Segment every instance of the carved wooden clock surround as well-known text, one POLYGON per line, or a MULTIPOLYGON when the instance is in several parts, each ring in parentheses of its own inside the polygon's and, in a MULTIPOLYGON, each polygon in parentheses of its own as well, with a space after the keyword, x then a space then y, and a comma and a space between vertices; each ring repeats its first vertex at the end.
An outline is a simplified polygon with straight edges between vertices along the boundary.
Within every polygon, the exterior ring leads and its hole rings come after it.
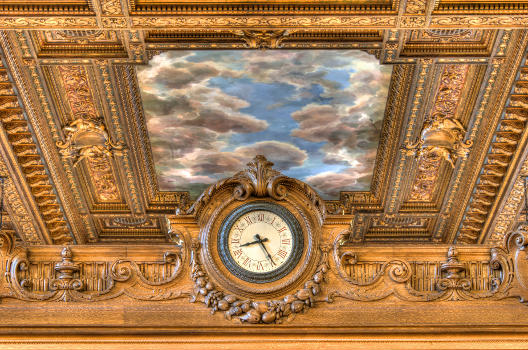
POLYGON ((199 241, 194 243, 195 260, 193 264, 204 266, 195 268, 196 296, 203 295, 214 309, 226 311, 228 316, 240 316, 242 320, 253 323, 263 323, 280 322, 282 318, 301 311, 310 304, 309 300, 319 292, 318 284, 322 282, 321 265, 322 256, 320 250, 322 225, 324 221, 324 202, 310 186, 295 179, 285 176, 271 168, 273 164, 261 156, 256 156, 246 169, 229 178, 212 185, 201 195, 187 213, 195 215, 201 228, 199 241), (240 279, 227 268, 219 253, 219 233, 226 218, 237 208, 242 208, 246 205, 259 204, 268 203, 282 208, 292 215, 300 225, 303 243, 299 258, 289 272, 280 278, 266 283, 256 283, 240 279), (240 297, 254 298, 254 300, 241 302, 240 297), (269 298, 280 298, 277 300, 269 300, 269 298))
POLYGON ((199 224, 201 228, 200 241, 202 246, 201 254, 206 270, 225 288, 244 295, 278 295, 293 288, 302 279, 310 275, 313 271, 317 260, 322 224, 324 220, 324 205, 322 201, 313 189, 297 180, 287 177, 272 169, 272 163, 268 161, 262 156, 257 156, 248 166, 246 170, 238 173, 227 181, 222 181, 213 185, 196 201, 201 207, 195 206, 190 210, 196 210, 199 224), (225 266, 218 253, 218 233, 226 216, 239 206, 248 203, 258 203, 257 199, 279 205, 290 212, 300 224, 304 243, 300 259, 292 271, 282 278, 268 283, 258 284, 245 281, 234 276, 225 266))

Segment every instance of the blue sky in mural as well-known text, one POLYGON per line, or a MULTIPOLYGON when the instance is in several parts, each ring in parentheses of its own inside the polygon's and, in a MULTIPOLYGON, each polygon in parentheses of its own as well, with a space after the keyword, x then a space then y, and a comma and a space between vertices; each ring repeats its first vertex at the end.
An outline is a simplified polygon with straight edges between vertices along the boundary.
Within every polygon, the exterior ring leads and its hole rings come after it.
POLYGON ((380 66, 375 58, 361 51, 336 51, 296 50, 258 51, 231 50, 227 51, 170 51, 154 57, 148 66, 138 67, 138 75, 160 190, 189 191, 195 197, 210 184, 239 170, 257 154, 263 154, 285 174, 308 182, 325 198, 338 198, 339 191, 368 190, 370 185, 391 73, 391 66, 380 66))

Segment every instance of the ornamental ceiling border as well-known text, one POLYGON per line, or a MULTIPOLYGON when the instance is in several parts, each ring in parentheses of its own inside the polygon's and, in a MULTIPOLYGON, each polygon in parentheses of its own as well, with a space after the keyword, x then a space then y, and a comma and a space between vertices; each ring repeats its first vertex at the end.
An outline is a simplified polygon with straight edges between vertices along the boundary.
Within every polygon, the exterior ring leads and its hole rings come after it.
MULTIPOLYGON (((94 184, 83 185, 93 174, 84 162, 63 165, 67 180, 56 172, 54 179, 69 182, 73 193, 67 194, 63 186, 61 197, 75 199, 81 212, 80 216, 67 206, 68 218, 87 240, 95 242, 102 231, 111 238, 110 227, 114 228, 116 233, 127 230, 112 224, 108 227, 105 215, 114 212, 135 222, 155 220, 150 227, 158 229, 158 239, 167 238, 163 216, 175 208, 174 202, 187 204, 191 203, 184 193, 156 193, 154 179, 142 178, 141 166, 150 162, 139 146, 133 146, 127 132, 120 129, 123 120, 127 119, 131 130, 141 129, 141 118, 137 116, 130 120, 131 110, 138 111, 141 103, 138 96, 126 91, 133 83, 115 78, 125 76, 132 80, 133 64, 144 64, 150 56, 162 50, 195 47, 212 48, 220 37, 228 38, 224 44, 244 48, 288 48, 297 47, 326 48, 333 47, 362 49, 378 57, 382 64, 393 64, 397 67, 415 67, 415 78, 407 78, 403 84, 420 92, 430 90, 433 79, 439 79, 439 67, 450 64, 480 66, 466 85, 483 84, 489 92, 499 70, 498 59, 508 60, 513 45, 517 45, 522 36, 520 31, 453 29, 412 29, 406 31, 335 27, 331 30, 310 26, 311 18, 299 28, 271 27, 228 29, 195 28, 191 30, 170 28, 144 31, 131 30, 127 27, 103 30, 18 31, 7 34, 20 44, 21 60, 29 64, 32 77, 38 89, 60 85, 51 72, 58 67, 86 67, 89 79, 101 82, 91 87, 91 103, 96 100, 103 123, 85 124, 68 119, 55 120, 51 117, 53 108, 63 114, 70 110, 58 89, 53 100, 41 93, 39 99, 49 120, 54 143, 72 140, 85 131, 100 135, 102 143, 90 152, 99 152, 105 163, 98 168, 114 168, 113 174, 101 174, 101 178, 113 176, 116 190, 123 194, 119 203, 115 201, 114 191, 102 201, 94 196, 94 184), (472 57, 457 57, 455 53, 458 47, 475 47, 472 57), (445 44, 446 56, 433 49, 435 43, 445 44), (128 57, 115 57, 118 47, 125 47, 128 57), (94 41, 86 53, 79 50, 87 40, 94 41), (337 45, 336 39, 343 36, 351 40, 337 45), (132 191, 122 191, 129 186, 132 191), (41 74, 47 71, 46 79, 41 74)), ((387 147, 394 153, 382 158, 379 151, 371 192, 344 192, 341 201, 328 201, 328 207, 336 213, 329 222, 347 225, 353 223, 358 225, 353 235, 357 239, 381 240, 385 237, 400 237, 407 228, 417 240, 426 240, 432 236, 435 241, 449 240, 455 225, 447 220, 448 213, 456 208, 454 201, 464 173, 477 166, 470 153, 468 163, 463 159, 452 174, 447 166, 442 181, 436 185, 433 200, 409 203, 404 200, 412 184, 401 176, 412 162, 412 157, 394 164, 392 170, 379 164, 398 158, 398 147, 387 147), (393 172, 396 177, 395 186, 388 191, 376 181, 393 172)), ((426 131, 420 126, 425 116, 425 109, 432 108, 432 98, 417 95, 398 102, 409 106, 407 110, 413 118, 405 136, 405 144, 409 145, 417 135, 426 131)), ((105 2, 94 7, 97 18, 112 21, 118 18, 126 20, 135 18, 118 2, 105 2), (106 17, 110 13, 124 17, 106 17)), ((469 119, 473 99, 482 100, 475 89, 470 89, 471 97, 461 105, 459 115, 463 128, 475 130, 483 114, 476 116, 476 120, 469 119)), ((429 4, 423 6, 418 2, 407 2, 405 9, 411 12, 424 11, 424 18, 434 19, 435 11, 429 4)), ((71 154, 80 151, 73 143, 66 153, 71 154)), ((146 137, 144 130, 133 138, 146 137)), ((140 230, 129 226, 129 232, 140 230)), ((317 15, 317 21, 325 17, 317 15)))

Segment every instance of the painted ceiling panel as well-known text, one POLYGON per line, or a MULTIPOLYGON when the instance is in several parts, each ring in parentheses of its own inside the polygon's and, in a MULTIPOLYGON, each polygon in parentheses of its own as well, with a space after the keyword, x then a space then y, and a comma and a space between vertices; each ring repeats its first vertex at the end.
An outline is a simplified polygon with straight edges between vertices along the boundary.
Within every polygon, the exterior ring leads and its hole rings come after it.
POLYGON ((318 51, 314 50, 252 51, 239 50, 218 51, 176 51, 166 52, 153 58, 149 65, 138 68, 138 75, 160 190, 165 191, 189 191, 194 198, 209 185, 222 178, 232 175, 257 154, 262 154, 275 163, 275 167, 285 174, 305 181, 311 185, 326 199, 337 198, 340 191, 368 190, 371 181, 392 67, 380 65, 375 57, 361 51, 341 50, 318 51))

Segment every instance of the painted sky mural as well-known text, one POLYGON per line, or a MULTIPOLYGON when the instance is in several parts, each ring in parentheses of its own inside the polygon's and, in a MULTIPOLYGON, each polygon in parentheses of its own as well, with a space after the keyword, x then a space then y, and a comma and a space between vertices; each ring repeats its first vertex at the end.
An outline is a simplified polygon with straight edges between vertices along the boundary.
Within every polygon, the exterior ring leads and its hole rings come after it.
POLYGON ((166 191, 190 191, 195 198, 211 183, 235 173, 257 154, 264 154, 283 173, 309 183, 325 198, 338 198, 339 191, 368 190, 372 176, 391 72, 391 66, 380 66, 376 58, 361 51, 329 50, 286 50, 266 51, 231 50, 227 51, 172 51, 155 56, 148 66, 138 67, 138 76, 160 189, 166 191))

